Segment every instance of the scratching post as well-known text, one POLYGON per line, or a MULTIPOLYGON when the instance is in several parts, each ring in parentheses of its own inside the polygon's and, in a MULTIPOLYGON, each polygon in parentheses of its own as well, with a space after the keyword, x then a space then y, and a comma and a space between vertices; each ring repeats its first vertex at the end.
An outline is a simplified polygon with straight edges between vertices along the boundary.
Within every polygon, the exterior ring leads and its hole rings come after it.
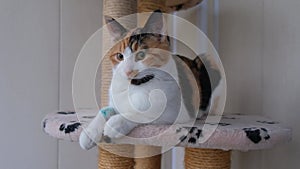
POLYGON ((185 159, 184 157, 185 163, 185 169, 230 169, 230 151, 226 151, 214 149, 210 149, 190 148, 186 148, 185 151, 185 159))
MULTIPOLYGON (((128 153, 133 153, 133 145, 99 145, 99 156, 98 165, 99 169, 134 169, 134 158, 128 158, 128 153), (125 152, 126 158, 115 154, 121 154, 125 152)), ((103 15, 112 16, 110 17, 117 18, 133 14, 137 12, 136 5, 136 0, 103 0, 103 15)), ((104 57, 101 66, 101 107, 107 106, 109 99, 109 93, 108 93, 112 75, 112 69, 110 61, 108 57, 104 57)), ((111 43, 111 40, 109 36, 108 32, 103 32, 103 51, 109 47, 108 43, 111 43)), ((128 28, 132 28, 136 26, 136 21, 133 20, 124 22, 124 26, 128 28)))
POLYGON ((140 158, 135 158, 135 169, 159 169, 161 165, 161 147, 151 146, 140 145, 136 145, 135 148, 135 157, 142 157, 140 158))
POLYGON ((137 1, 138 3, 138 12, 153 12, 155 10, 160 9, 160 10, 165 12, 165 0, 139 0, 137 1))
MULTIPOLYGON (((138 6, 137 10, 139 13, 148 12, 152 12, 159 9, 163 12, 166 12, 165 8, 165 0, 137 0, 137 6, 138 6)), ((147 20, 148 16, 146 15, 139 15, 138 22, 138 26, 140 27, 144 26, 144 25, 147 20)))
POLYGON ((134 167, 134 162, 133 158, 130 158, 126 156, 131 156, 131 154, 133 151, 133 146, 127 145, 113 145, 103 144, 99 146, 99 152, 100 152, 98 160, 98 168, 101 169, 133 169, 134 167), (117 151, 117 153, 121 155, 121 156, 114 154, 115 151, 117 151))

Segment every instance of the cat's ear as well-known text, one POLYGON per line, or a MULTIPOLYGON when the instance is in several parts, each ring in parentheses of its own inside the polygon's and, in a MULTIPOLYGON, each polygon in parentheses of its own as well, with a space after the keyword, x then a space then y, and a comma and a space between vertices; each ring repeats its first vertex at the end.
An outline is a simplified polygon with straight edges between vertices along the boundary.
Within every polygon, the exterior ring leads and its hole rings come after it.
POLYGON ((111 40, 116 41, 123 37, 126 32, 127 34, 127 30, 118 22, 113 18, 108 16, 104 16, 105 22, 107 24, 107 28, 109 32, 113 39, 111 40))
POLYGON ((146 33, 151 33, 160 34, 164 35, 166 32, 164 24, 163 14, 162 14, 161 10, 157 10, 153 12, 148 19, 143 29, 143 32, 146 33))

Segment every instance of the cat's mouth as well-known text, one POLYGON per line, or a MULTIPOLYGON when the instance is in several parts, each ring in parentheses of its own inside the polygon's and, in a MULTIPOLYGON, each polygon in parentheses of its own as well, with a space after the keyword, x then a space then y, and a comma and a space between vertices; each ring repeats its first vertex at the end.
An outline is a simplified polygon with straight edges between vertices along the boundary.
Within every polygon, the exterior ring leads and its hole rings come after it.
POLYGON ((155 77, 154 76, 153 74, 148 74, 150 75, 146 75, 140 78, 135 78, 131 79, 131 84, 134 85, 140 85, 148 82, 155 77))

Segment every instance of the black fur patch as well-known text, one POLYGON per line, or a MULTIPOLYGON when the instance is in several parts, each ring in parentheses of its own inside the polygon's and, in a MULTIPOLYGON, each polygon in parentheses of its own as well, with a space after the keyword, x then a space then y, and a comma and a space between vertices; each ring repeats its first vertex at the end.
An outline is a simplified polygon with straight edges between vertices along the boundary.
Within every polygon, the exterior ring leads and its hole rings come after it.
POLYGON ((79 128, 80 125, 81 127, 81 123, 77 122, 76 123, 65 125, 67 124, 61 124, 59 128, 60 131, 64 131, 66 135, 67 134, 73 132, 79 128))
POLYGON ((146 75, 146 76, 139 79, 133 79, 131 80, 131 84, 136 85, 141 85, 141 84, 149 82, 150 80, 154 78, 154 75, 152 74, 150 75, 146 75))
POLYGON ((150 38, 152 36, 159 36, 158 34, 150 33, 145 33, 144 34, 143 29, 140 28, 138 29, 134 32, 131 35, 129 39, 129 45, 128 45, 132 52, 133 50, 133 44, 136 43, 139 45, 137 46, 142 46, 140 45, 144 44, 145 40, 150 38))
POLYGON ((198 87, 200 84, 200 92, 202 93, 199 93, 201 97, 200 105, 199 105, 201 110, 205 111, 209 105, 212 92, 212 89, 214 89, 211 83, 208 72, 206 68, 203 63, 199 57, 197 57, 193 60, 190 59, 186 57, 178 55, 175 55, 178 57, 189 67, 192 72, 194 76, 197 81, 198 87))
POLYGON ((169 44, 170 44, 170 37, 165 35, 154 33, 145 32, 145 30, 141 28, 139 28, 135 30, 131 35, 129 39, 129 43, 128 46, 131 50, 132 52, 134 51, 133 44, 135 43, 139 46, 141 46, 146 43, 145 42, 146 40, 152 37, 156 37, 158 41, 159 42, 162 37, 166 37, 169 44))

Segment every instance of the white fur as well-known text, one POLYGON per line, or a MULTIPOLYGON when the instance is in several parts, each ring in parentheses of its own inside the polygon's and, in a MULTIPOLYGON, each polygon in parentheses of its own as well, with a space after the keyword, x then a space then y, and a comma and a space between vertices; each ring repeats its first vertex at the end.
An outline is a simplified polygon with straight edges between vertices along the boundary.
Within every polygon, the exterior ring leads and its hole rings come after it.
POLYGON ((104 125, 101 124, 105 124, 105 120, 99 112, 97 115, 88 126, 89 127, 84 128, 80 135, 79 142, 80 145, 82 149, 88 150, 96 145, 96 143, 100 142, 102 135, 102 133, 104 129, 104 125))
POLYGON ((139 124, 145 123, 160 124, 168 124, 189 122, 190 118, 180 96, 178 98, 179 89, 177 85, 179 80, 175 62, 171 56, 168 63, 156 70, 152 70, 146 73, 151 73, 155 74, 155 78, 141 86, 130 85, 129 80, 124 72, 131 68, 138 68, 140 73, 148 67, 141 65, 141 62, 132 65, 132 53, 126 53, 125 60, 115 67, 113 73, 113 77, 110 89, 110 106, 114 108, 119 114, 113 116, 105 123, 100 119, 101 114, 98 114, 96 118, 91 122, 85 131, 80 135, 80 144, 82 148, 89 149, 95 146, 94 141, 99 143, 104 127, 104 134, 112 138, 118 138, 127 134, 139 124), (169 103, 165 101, 169 99, 169 103), (166 76, 167 73, 171 76, 166 76))

